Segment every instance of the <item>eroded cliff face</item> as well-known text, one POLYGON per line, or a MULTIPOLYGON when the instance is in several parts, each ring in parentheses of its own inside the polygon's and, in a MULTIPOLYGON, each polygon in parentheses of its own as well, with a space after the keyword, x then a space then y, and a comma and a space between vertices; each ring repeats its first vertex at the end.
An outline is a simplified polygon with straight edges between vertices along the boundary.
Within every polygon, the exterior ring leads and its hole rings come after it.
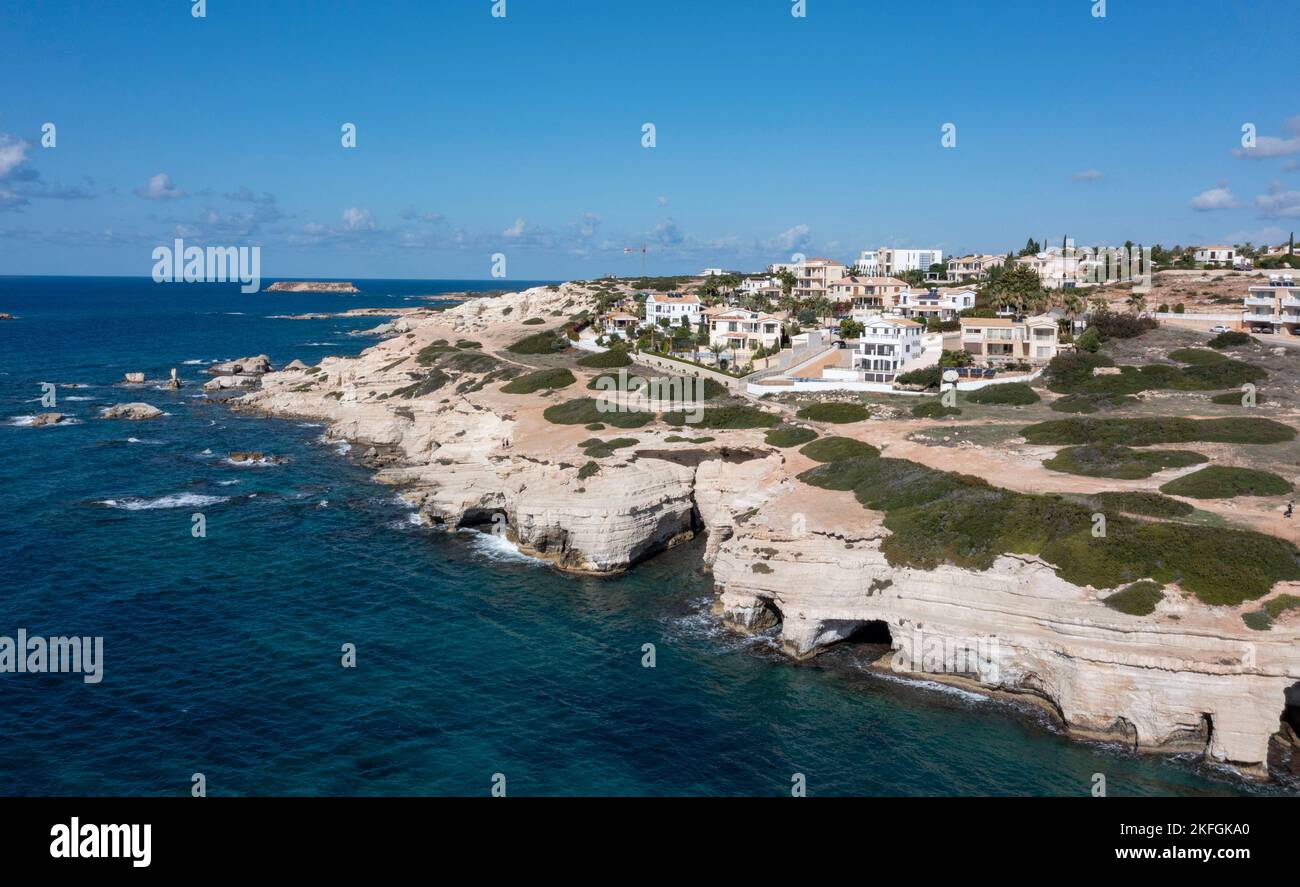
POLYGON ((1075 735, 1123 741, 1143 750, 1196 752, 1262 776, 1290 687, 1300 682, 1300 619, 1288 616, 1266 633, 1247 630, 1237 608, 1210 608, 1170 587, 1154 615, 1133 618, 1103 605, 1104 592, 1071 585, 1036 558, 1004 556, 984 573, 944 566, 931 571, 892 567, 881 552, 882 516, 859 506, 852 494, 814 489, 794 477, 814 464, 794 451, 766 447, 760 431, 719 431, 708 446, 666 440, 673 432, 655 426, 618 433, 638 441, 585 472, 580 444, 592 431, 548 423, 543 408, 585 394, 585 381, 557 394, 505 395, 499 381, 532 368, 515 366, 503 345, 543 328, 521 322, 592 307, 587 291, 569 284, 459 305, 444 313, 410 314, 383 332, 393 335, 354 359, 328 358, 317 367, 267 374, 262 389, 239 400, 240 408, 324 420, 329 438, 347 442, 376 469, 379 481, 397 486, 430 524, 454 528, 474 526, 506 534, 522 548, 566 570, 597 574, 616 572, 703 531, 717 589, 716 613, 739 632, 780 626, 781 645, 793 657, 808 657, 871 626, 887 628, 894 651, 889 665, 904 674, 1035 697, 1075 735), (416 358, 424 348, 472 334, 494 358, 442 380, 416 358))

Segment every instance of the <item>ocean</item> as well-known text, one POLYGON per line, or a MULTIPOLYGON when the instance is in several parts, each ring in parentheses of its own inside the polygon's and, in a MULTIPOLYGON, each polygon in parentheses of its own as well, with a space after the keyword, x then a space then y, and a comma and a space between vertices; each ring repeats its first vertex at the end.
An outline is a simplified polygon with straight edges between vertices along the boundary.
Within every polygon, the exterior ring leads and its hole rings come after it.
POLYGON ((1068 741, 1038 713, 948 689, 908 684, 867 673, 847 647, 800 666, 778 656, 771 636, 741 638, 722 630, 709 612, 711 585, 696 543, 660 556, 616 579, 573 578, 522 555, 496 537, 422 529, 392 488, 380 486, 314 423, 241 416, 200 396, 209 363, 266 352, 275 364, 359 352, 376 339, 352 334, 384 318, 282 320, 269 315, 417 305, 419 295, 502 288, 498 281, 356 281, 362 295, 240 293, 236 284, 155 284, 148 279, 0 277, 0 337, 0 635, 103 636, 103 680, 92 685, 74 674, 0 674, 0 793, 7 795, 186 795, 200 772, 210 795, 486 795, 500 773, 510 795, 787 795, 801 773, 809 795, 1088 795, 1099 772, 1111 795, 1225 795, 1264 791, 1190 760, 1135 755, 1118 747, 1068 741), (39 429, 24 424, 40 407, 41 382, 59 384, 57 404, 76 422, 39 429), (101 406, 143 400, 168 414, 147 422, 102 420, 101 406), (163 379, 174 366, 186 384, 180 391, 118 386, 126 371, 163 379), (226 454, 251 449, 283 458, 279 465, 232 465, 226 454), (206 516, 206 538, 190 533, 195 512, 206 516), (642 667, 644 644, 655 645, 656 667, 642 667), (340 664, 347 644, 356 645, 356 668, 340 664))

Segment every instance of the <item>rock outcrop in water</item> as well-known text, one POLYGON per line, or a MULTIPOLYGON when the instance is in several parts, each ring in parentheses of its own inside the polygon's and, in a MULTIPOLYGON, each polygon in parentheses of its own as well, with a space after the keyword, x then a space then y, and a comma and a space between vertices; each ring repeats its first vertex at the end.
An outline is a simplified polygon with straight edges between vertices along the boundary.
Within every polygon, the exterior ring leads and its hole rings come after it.
POLYGON ((335 293, 354 294, 360 292, 351 282, 288 281, 280 281, 272 284, 267 288, 267 292, 322 293, 335 293))
POLYGON ((114 405, 104 409, 101 413, 103 419, 121 419, 138 421, 155 419, 165 415, 163 411, 146 403, 137 402, 114 405))
POLYGON ((617 432, 633 442, 593 460, 583 452, 592 430, 545 421, 542 410, 586 393, 583 380, 566 392, 506 395, 499 384, 535 369, 517 362, 503 346, 544 328, 524 319, 562 317, 593 308, 593 294, 583 286, 568 284, 458 305, 439 315, 404 317, 393 335, 353 359, 334 358, 262 377, 262 389, 235 401, 240 408, 325 420, 329 439, 351 442, 384 483, 396 485, 431 525, 482 528, 504 533, 524 550, 572 571, 601 574, 619 571, 701 532, 708 534, 704 555, 717 581, 716 613, 738 631, 777 630, 783 650, 799 659, 868 634, 891 642, 890 666, 902 673, 1035 700, 1075 736, 1117 741, 1139 750, 1200 753, 1259 777, 1273 754, 1276 770, 1297 760, 1279 727, 1290 689, 1300 685, 1300 626, 1294 616, 1279 619, 1268 633, 1246 629, 1238 607, 1210 607, 1174 589, 1150 616, 1133 617, 1104 606, 1102 592, 1061 580, 1051 565, 1027 556, 1002 556, 985 572, 942 566, 929 571, 891 566, 880 548, 888 533, 881 514, 862 508, 851 494, 808 487, 795 476, 816 464, 795 451, 768 447, 760 430, 710 432, 717 440, 695 445, 657 424, 617 432))
POLYGON ((35 415, 30 423, 30 427, 43 427, 55 425, 61 423, 65 418, 64 413, 54 412, 46 412, 35 415))

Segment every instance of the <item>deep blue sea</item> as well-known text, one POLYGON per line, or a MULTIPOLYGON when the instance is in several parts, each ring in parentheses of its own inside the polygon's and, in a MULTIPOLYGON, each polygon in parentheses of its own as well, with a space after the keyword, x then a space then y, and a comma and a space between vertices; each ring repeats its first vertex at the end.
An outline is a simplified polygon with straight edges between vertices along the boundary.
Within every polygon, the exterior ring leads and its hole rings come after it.
POLYGON ((209 362, 266 352, 276 364, 359 352, 375 340, 350 334, 383 319, 282 320, 269 315, 417 304, 418 295, 499 287, 499 281, 357 281, 363 295, 241 294, 235 285, 155 284, 145 278, 0 278, 0 337, 0 634, 103 636, 104 680, 93 686, 70 674, 0 674, 0 795, 186 795, 197 772, 215 795, 485 795, 500 772, 511 795, 782 795, 804 773, 810 795, 1088 795, 1094 773, 1105 773, 1110 795, 1235 794, 1242 786, 1193 762, 1135 756, 1117 748, 1067 742, 1037 715, 960 693, 917 687, 863 673, 847 649, 798 666, 775 656, 770 638, 740 639, 720 630, 708 612, 711 587, 695 546, 677 550, 614 580, 569 578, 474 533, 446 534, 419 528, 397 498, 308 423, 239 416, 199 395, 209 362), (79 422, 40 430, 20 423, 38 411, 42 381, 60 384, 57 404, 79 422), (96 418, 103 405, 140 399, 168 412, 164 418, 143 423, 96 418), (187 384, 180 392, 117 386, 128 370, 161 379, 174 366, 187 384), (224 459, 233 450, 260 450, 287 460, 271 467, 236 467, 224 459), (194 512, 207 515, 207 538, 191 537, 194 512), (341 646, 356 644, 357 668, 341 667, 341 646), (657 645, 657 668, 640 665, 645 643, 657 645))

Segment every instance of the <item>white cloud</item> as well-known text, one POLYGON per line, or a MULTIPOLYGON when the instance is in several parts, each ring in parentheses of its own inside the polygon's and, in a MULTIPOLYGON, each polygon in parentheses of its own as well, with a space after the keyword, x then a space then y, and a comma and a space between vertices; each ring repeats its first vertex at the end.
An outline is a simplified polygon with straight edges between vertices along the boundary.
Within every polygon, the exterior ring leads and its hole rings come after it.
POLYGON ((1274 183, 1267 194, 1259 196, 1254 200, 1262 218, 1293 218, 1300 217, 1300 191, 1286 190, 1284 186, 1279 183, 1274 183))
POLYGON ((5 134, 0 134, 0 181, 8 178, 11 173, 25 162, 28 143, 15 137, 5 134))
POLYGON ((170 176, 163 171, 149 178, 146 186, 135 189, 136 195, 142 198, 152 200, 162 200, 182 198, 186 196, 186 192, 173 184, 170 176))
POLYGON ((1204 191, 1192 199, 1190 203, 1192 209, 1203 212, 1233 209, 1240 205, 1228 187, 1221 186, 1204 191))
POLYGON ((1100 171, 1092 168, 1074 173, 1071 181, 1082 183, 1093 183, 1104 179, 1104 174, 1100 171))
POLYGON ((525 230, 526 225, 524 217, 518 217, 513 225, 502 232, 502 236, 510 238, 516 238, 522 236, 525 230))
POLYGON ((764 251, 779 251, 784 252, 799 249, 805 249, 811 244, 811 230, 808 224, 799 224, 783 231, 774 238, 764 242, 763 247, 764 251))
POLYGON ((354 232, 359 231, 370 231, 376 228, 372 213, 369 209, 351 207, 343 211, 342 215, 343 225, 345 230, 354 232))
POLYGON ((665 196, 659 196, 655 199, 658 206, 663 207, 667 206, 670 200, 665 196))

